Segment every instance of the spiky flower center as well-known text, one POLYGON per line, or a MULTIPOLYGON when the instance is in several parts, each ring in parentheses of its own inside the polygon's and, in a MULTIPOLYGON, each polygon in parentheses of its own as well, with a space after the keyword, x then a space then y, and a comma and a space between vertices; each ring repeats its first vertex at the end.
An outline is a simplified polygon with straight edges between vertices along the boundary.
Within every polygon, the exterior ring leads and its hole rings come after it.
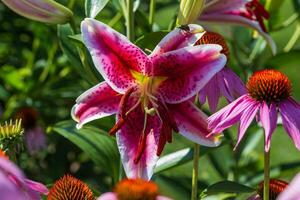
POLYGON ((0 125, 0 140, 9 139, 13 139, 17 137, 19 137, 23 135, 24 131, 21 124, 22 124, 22 120, 20 119, 16 119, 15 121, 11 120, 10 121, 8 124, 7 120, 4 124, 0 125))
POLYGON ((268 103, 273 102, 278 102, 283 100, 291 96, 291 83, 286 75, 276 70, 262 70, 254 73, 249 79, 247 85, 247 89, 250 96, 254 99, 255 99, 259 101, 264 101, 268 103))
POLYGON ((47 200, 95 200, 95 199, 92 192, 88 186, 84 183, 78 179, 75 178, 70 175, 65 175, 57 181, 55 183, 51 189, 47 197, 47 200))
MULTIPOLYGON (((288 185, 288 183, 284 181, 275 179, 270 179, 269 199, 272 200, 276 200, 276 199, 279 195, 288 185)), ((258 191, 257 191, 260 197, 263 198, 263 194, 264 184, 262 181, 259 185, 258 191)))
POLYGON ((222 53, 229 59, 230 54, 229 49, 224 38, 220 34, 212 32, 205 32, 205 34, 197 41, 195 45, 210 44, 219 44, 223 48, 221 52, 222 53))
POLYGON ((155 200, 158 195, 158 187, 155 183, 141 179, 127 179, 123 180, 117 184, 114 191, 116 192, 118 199, 119 200, 155 200))

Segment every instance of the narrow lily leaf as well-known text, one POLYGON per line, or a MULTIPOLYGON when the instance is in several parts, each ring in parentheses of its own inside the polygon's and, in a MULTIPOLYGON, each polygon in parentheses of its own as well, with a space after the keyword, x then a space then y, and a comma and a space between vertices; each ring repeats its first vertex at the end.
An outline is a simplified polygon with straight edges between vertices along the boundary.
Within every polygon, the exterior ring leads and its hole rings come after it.
POLYGON ((55 24, 63 24, 69 21, 71 18, 73 14, 69 9, 58 3, 52 0, 21 0, 23 1, 17 0, 2 0, 2 2, 6 5, 12 10, 20 15, 30 19, 42 22, 50 23, 55 24))
POLYGON ((75 42, 81 44, 85 44, 83 42, 82 35, 80 34, 75 34, 77 35, 72 35, 68 36, 71 40, 75 42))
POLYGON ((237 193, 235 194, 244 193, 250 193, 255 191, 255 189, 241 184, 236 182, 230 181, 223 181, 219 182, 209 186, 208 188, 203 191, 204 194, 209 195, 214 195, 220 193, 237 193))
MULTIPOLYGON (((188 162, 193 160, 194 149, 192 148, 187 148, 171 153, 161 157, 158 161, 154 170, 154 173, 159 173, 172 168, 175 167, 182 165, 188 162)), ((200 153, 201 151, 200 157, 205 155, 216 148, 202 147, 201 145, 200 149, 200 153)), ((222 143, 218 148, 224 145, 226 143, 222 143)))
POLYGON ((87 17, 95 18, 99 13, 106 5, 109 1, 110 0, 86 0, 85 3, 85 13, 87 17))
POLYGON ((86 126, 79 130, 76 127, 75 122, 71 121, 64 121, 59 123, 54 126, 53 130, 72 142, 85 152, 94 162, 97 166, 104 170, 113 177, 116 182, 119 175, 119 171, 120 161, 119 155, 115 139, 112 137, 108 136, 106 132, 100 129, 90 126, 86 126))

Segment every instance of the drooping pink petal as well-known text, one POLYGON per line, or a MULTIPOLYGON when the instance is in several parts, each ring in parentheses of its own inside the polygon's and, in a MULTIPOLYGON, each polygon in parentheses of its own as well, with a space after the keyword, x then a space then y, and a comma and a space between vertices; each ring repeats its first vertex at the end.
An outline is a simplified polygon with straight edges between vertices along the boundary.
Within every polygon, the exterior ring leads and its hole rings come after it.
POLYGON ((299 122, 300 116, 300 108, 299 104, 292 99, 293 98, 288 98, 288 99, 284 101, 279 103, 279 110, 281 114, 282 118, 282 123, 285 129, 295 144, 296 148, 300 150, 300 120, 299 122))
POLYGON ((176 122, 179 129, 179 133, 196 143, 206 146, 214 147, 219 145, 221 141, 217 138, 213 136, 211 137, 207 137, 210 132, 208 128, 207 120, 207 116, 191 102, 187 101, 182 103, 173 105, 171 104, 168 106, 175 119, 176 122))
POLYGON ((4 200, 24 200, 24 194, 19 190, 18 189, 13 182, 10 181, 9 182, 5 173, 1 172, 1 169, 0 171, 0 189, 1 199, 4 200))
POLYGON ((114 114, 117 112, 122 95, 116 92, 105 82, 101 82, 101 83, 97 85, 86 91, 78 97, 75 104, 72 109, 71 114, 74 120, 78 121, 77 128, 81 128, 85 124, 93 120, 97 119, 114 114))
POLYGON ((259 109, 259 104, 258 102, 256 103, 249 104, 249 105, 243 112, 240 118, 240 122, 238 132, 238 139, 236 144, 234 148, 235 149, 236 149, 243 137, 247 129, 255 117, 259 109))
POLYGON ((108 26, 96 20, 87 18, 81 24, 81 28, 84 42, 90 53, 93 59, 94 64, 103 77, 112 88, 116 91, 123 94, 129 88, 135 85, 136 81, 131 72, 133 70, 140 73, 144 74, 148 74, 151 69, 151 63, 144 52, 136 46, 129 41, 125 36, 119 33, 108 26))
POLYGON ((199 25, 193 24, 189 24, 182 28, 176 28, 166 35, 159 43, 156 47, 151 54, 151 56, 152 56, 175 50, 181 48, 189 46, 193 46, 202 36, 205 32, 203 28, 199 25))
POLYGON ((220 72, 219 72, 213 77, 212 77, 210 81, 200 90, 199 95, 199 102, 202 104, 204 104, 207 98, 210 110, 212 113, 216 112, 219 99, 221 96, 220 91, 220 87, 218 83, 218 77, 220 72))
POLYGON ((153 72, 155 76, 161 76, 166 78, 158 87, 158 91, 162 96, 164 100, 168 103, 179 103, 189 99, 193 96, 218 72, 223 68, 226 62, 226 58, 224 54, 220 54, 221 49, 222 49, 220 45, 209 44, 205 45, 200 45, 189 47, 179 49, 155 56, 151 58, 153 63, 153 72))
POLYGON ((260 109, 260 122, 261 122, 265 132, 265 142, 266 140, 265 147, 265 151, 268 152, 270 148, 271 138, 271 137, 273 133, 276 128, 277 124, 277 115, 276 104, 272 103, 270 104, 270 108, 266 102, 263 102, 260 109))
MULTIPOLYGON (((146 116, 140 105, 132 111, 127 115, 126 122, 116 134, 117 142, 122 161, 126 174, 128 178, 142 178, 148 180, 151 178, 155 166, 158 158, 157 153, 160 131, 161 127, 161 123, 159 119, 156 115, 152 116, 147 114, 147 119, 144 117, 146 116)), ((136 104, 137 100, 131 97, 128 103, 128 109, 132 108, 136 104)))
POLYGON ((221 91, 221 94, 230 102, 235 101, 233 100, 247 93, 247 91, 245 85, 242 81, 230 68, 231 67, 225 67, 217 74, 221 74, 218 77, 218 79, 221 91))
POLYGON ((299 186, 300 184, 300 173, 298 173, 293 179, 292 181, 285 190, 281 193, 279 195, 277 199, 278 200, 299 200, 300 194, 299 186))
POLYGON ((29 189, 35 192, 38 192, 39 194, 43 194, 47 195, 49 191, 48 192, 48 188, 44 185, 38 182, 33 181, 28 179, 24 179, 24 180, 26 184, 29 189))
POLYGON ((118 200, 117 195, 115 193, 111 192, 108 192, 101 195, 101 196, 96 199, 98 200, 118 200))
POLYGON ((228 12, 234 10, 238 10, 245 7, 248 0, 206 0, 205 4, 205 8, 203 12, 204 12, 203 14, 209 13, 213 13, 228 12))
POLYGON ((50 0, 21 0, 23 1, 17 0, 2 0, 2 2, 15 12, 22 16, 26 17, 30 19, 42 22, 58 24, 59 23, 65 23, 70 20, 73 14, 72 13, 69 9, 54 1, 50 0))
POLYGON ((275 53, 276 55, 276 45, 272 38, 265 32, 262 30, 258 22, 246 18, 238 15, 224 14, 220 13, 220 14, 213 13, 215 14, 203 14, 200 19, 201 21, 206 23, 207 22, 223 24, 229 24, 245 26, 251 28, 255 29, 257 31, 262 35, 269 45, 274 55, 275 53))
POLYGON ((219 133, 223 131, 225 129, 231 126, 239 121, 242 115, 246 108, 253 105, 258 103, 252 99, 247 95, 244 95, 239 98, 228 105, 219 111, 208 118, 208 126, 211 130, 212 128, 212 133, 219 133))

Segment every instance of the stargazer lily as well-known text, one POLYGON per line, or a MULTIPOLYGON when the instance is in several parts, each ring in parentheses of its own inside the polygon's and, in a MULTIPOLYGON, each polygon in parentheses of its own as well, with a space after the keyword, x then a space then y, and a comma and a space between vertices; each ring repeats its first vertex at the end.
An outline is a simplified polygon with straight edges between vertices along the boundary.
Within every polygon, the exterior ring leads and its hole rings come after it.
POLYGON ((139 48, 130 42, 126 37, 100 22, 93 19, 85 19, 81 25, 83 40, 93 59, 94 64, 103 77, 105 81, 84 92, 77 100, 72 110, 72 117, 78 121, 78 129, 87 122, 117 113, 117 122, 109 133, 116 136, 118 146, 125 171, 129 178, 139 178, 150 179, 157 160, 167 142, 172 142, 172 130, 181 134, 194 142, 207 146, 216 146, 220 144, 219 137, 206 137, 210 132, 207 128, 206 115, 202 112, 188 100, 192 97, 219 71, 223 68, 226 62, 226 57, 220 53, 223 48, 219 45, 204 45, 192 46, 203 34, 203 27, 196 25, 190 25, 183 29, 177 28, 166 36, 157 46, 149 57, 139 48))
POLYGON ((264 23, 264 19, 269 19, 270 16, 268 12, 261 3, 257 0, 205 0, 205 4, 202 12, 199 18, 200 21, 205 22, 220 23, 224 23, 235 24, 253 28, 257 31, 263 36, 270 46, 274 54, 276 53, 276 46, 274 42, 271 37, 267 34, 266 29, 264 23))

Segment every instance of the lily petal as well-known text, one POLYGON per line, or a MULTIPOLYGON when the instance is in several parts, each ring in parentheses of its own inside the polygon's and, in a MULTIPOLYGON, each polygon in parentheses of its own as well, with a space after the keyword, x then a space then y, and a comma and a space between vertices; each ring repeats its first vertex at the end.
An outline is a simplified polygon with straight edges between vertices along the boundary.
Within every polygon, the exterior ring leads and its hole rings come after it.
POLYGON ((153 72, 155 76, 159 76, 168 77, 158 86, 158 92, 162 95, 164 100, 168 103, 179 103, 187 100, 196 94, 213 76, 223 68, 226 63, 226 56, 219 53, 222 49, 220 45, 210 44, 205 45, 201 45, 183 48, 162 54, 152 57, 153 67, 153 72))
POLYGON ((123 35, 114 30, 108 26, 98 21, 93 19, 87 18, 81 24, 81 28, 84 42, 86 46, 91 54, 94 63, 96 67, 103 77, 112 88, 116 91, 120 93, 124 94, 127 89, 135 85, 136 81, 131 72, 131 71, 135 71, 144 74, 150 73, 146 70, 151 70, 151 63, 144 52, 139 48, 133 44, 123 35))
POLYGON ((300 115, 300 108, 299 104, 294 101, 294 100, 290 98, 280 103, 279 104, 279 108, 282 118, 282 122, 283 126, 295 144, 296 148, 300 150, 300 121, 299 123, 300 115))
POLYGON ((216 137, 206 137, 209 135, 210 131, 208 128, 207 120, 207 116, 191 102, 189 101, 185 101, 185 102, 178 104, 171 105, 171 104, 168 106, 175 119, 176 122, 180 133, 187 138, 198 144, 211 147, 215 147, 219 145, 221 141, 219 139, 220 134, 216 137))
POLYGON ((241 16, 236 15, 224 14, 206 14, 208 15, 202 14, 200 20, 205 23, 207 22, 230 24, 236 25, 240 25, 252 28, 259 32, 260 34, 261 35, 262 35, 269 45, 271 49, 273 54, 275 55, 277 51, 276 45, 272 38, 265 32, 262 30, 258 22, 251 20, 241 16))
MULTIPOLYGON (((153 116, 147 115, 147 119, 145 122, 145 115, 141 107, 142 106, 138 106, 127 115, 126 122, 122 127, 116 134, 117 142, 118 146, 125 172, 128 178, 141 178, 149 180, 153 174, 153 170, 155 166, 158 159, 157 152, 158 147, 161 124, 160 120, 157 116, 153 116), (141 154, 137 162, 135 160, 139 155, 137 154, 141 154), (145 138, 142 139, 143 133, 145 138)), ((128 107, 130 108, 137 103, 133 98, 129 98, 128 107)))
POLYGON ((50 0, 21 0, 23 1, 17 0, 2 0, 2 2, 6 5, 12 10, 20 15, 28 18, 34 20, 42 22, 58 24, 65 23, 69 20, 70 20, 73 14, 72 13, 69 9, 54 1, 50 0))
POLYGON ((264 129, 265 133, 265 142, 266 140, 265 147, 265 151, 268 152, 270 148, 271 138, 271 137, 273 133, 276 128, 277 124, 277 115, 276 106, 273 102, 270 106, 270 109, 266 102, 263 102, 261 107, 260 110, 260 120, 264 129))
POLYGON ((205 32, 202 26, 195 24, 190 24, 183 28, 176 28, 166 35, 160 42, 156 47, 151 54, 151 56, 152 56, 175 50, 181 48, 189 46, 194 46, 195 43, 202 37, 205 32))
POLYGON ((109 116, 117 112, 122 95, 116 92, 105 82, 101 82, 101 83, 93 87, 85 92, 77 98, 76 103, 73 107, 71 112, 72 118, 76 121, 78 121, 77 128, 81 128, 85 124, 93 120, 109 116))

